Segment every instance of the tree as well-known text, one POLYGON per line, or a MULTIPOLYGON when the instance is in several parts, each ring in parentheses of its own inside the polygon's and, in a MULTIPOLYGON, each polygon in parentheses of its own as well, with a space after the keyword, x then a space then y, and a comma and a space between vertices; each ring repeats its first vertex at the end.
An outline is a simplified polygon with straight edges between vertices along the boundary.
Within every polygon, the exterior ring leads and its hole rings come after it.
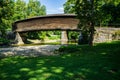
MULTIPOLYGON (((79 20, 80 21, 78 27, 82 29, 82 34, 86 35, 85 36, 86 40, 87 38, 86 37, 88 37, 89 43, 89 45, 93 45, 92 40, 93 42, 94 29, 94 25, 95 25, 94 21, 95 19, 94 14, 95 16, 94 12, 95 14, 95 5, 96 5, 94 0, 68 0, 65 5, 66 5, 65 10, 67 12, 71 12, 71 11, 76 13, 77 15, 77 17, 79 20), (66 10, 68 7, 69 10, 68 11, 66 10), (68 5, 69 4, 70 4, 72 5, 68 5), (71 6, 72 8, 69 7, 71 6)), ((97 10, 96 11, 97 13, 97 10)))
POLYGON ((47 15, 46 14, 46 7, 45 6, 40 4, 40 1, 36 0, 29 0, 28 4, 27 5, 27 17, 29 18, 35 16, 47 15))
MULTIPOLYGON (((27 9, 26 14, 27 12, 27 18, 30 18, 36 16, 46 15, 46 8, 43 4, 42 6, 39 0, 29 0, 28 4, 27 5, 27 9)), ((39 32, 28 32, 28 38, 35 39, 44 39, 40 37, 43 36, 44 36, 46 32, 42 32, 38 31, 39 32)))
POLYGON ((27 18, 27 13, 26 12, 27 10, 25 1, 21 0, 16 0, 14 3, 14 14, 12 18, 13 18, 13 21, 20 20, 27 18))
POLYGON ((75 8, 73 7, 75 3, 75 0, 67 0, 67 2, 63 5, 64 7, 64 13, 68 14, 71 13, 75 13, 75 8))
POLYGON ((88 33, 89 37, 88 38, 89 42, 88 43, 91 47, 93 44, 93 40, 94 34, 95 28, 94 30, 95 22, 94 23, 96 16, 95 17, 95 12, 97 12, 97 10, 95 8, 95 0, 76 0, 75 6, 75 10, 78 18, 80 20, 79 25, 79 26, 85 34, 85 32, 88 33))
MULTIPOLYGON (((101 23, 106 23, 110 21, 112 16, 114 15, 107 15, 106 17, 105 12, 103 13, 102 5, 103 6, 107 4, 112 3, 114 5, 118 5, 120 1, 118 0, 68 0, 64 5, 65 10, 64 11, 68 13, 73 11, 73 13, 77 14, 77 17, 79 20, 80 21, 78 27, 82 29, 82 34, 83 34, 87 35, 85 36, 88 37, 88 44, 92 46, 93 44, 94 33, 95 29, 94 28, 96 24, 98 26, 101 25, 101 23), (72 8, 69 7, 71 6, 72 8)), ((110 9, 110 6, 109 7, 110 9)))
POLYGON ((120 16, 120 3, 116 5, 112 3, 106 3, 108 4, 104 4, 101 8, 101 12, 103 12, 106 19, 107 20, 107 24, 111 26, 116 26, 116 27, 120 25, 119 22, 120 24, 120 19, 119 21, 120 17, 119 14, 120 16), (107 17, 108 18, 106 18, 106 17, 107 17))
POLYGON ((2 38, 6 38, 6 32, 7 30, 10 26, 10 24, 8 24, 12 22, 10 20, 13 14, 13 6, 14 8, 13 0, 0 0, 0 30, 1 36, 2 38))
MULTIPOLYGON (((96 13, 100 15, 96 17, 99 19, 96 19, 95 23, 96 21, 95 25, 98 26, 107 26, 112 24, 117 25, 119 24, 119 12, 120 12, 119 8, 120 0, 98 0, 95 6, 98 13, 96 13)), ((75 5, 74 7, 76 0, 67 0, 65 4, 64 5, 64 12, 67 13, 75 13, 76 12, 75 9, 75 5)))
MULTIPOLYGON (((17 20, 21 20, 23 19, 32 17, 37 16, 46 15, 46 8, 45 6, 40 4, 39 0, 29 0, 29 3, 27 3, 23 0, 0 0, 0 38, 3 37, 1 38, 6 38, 6 33, 8 29, 11 30, 12 28, 12 23, 17 20)), ((34 33, 33 34, 34 36, 34 33)))

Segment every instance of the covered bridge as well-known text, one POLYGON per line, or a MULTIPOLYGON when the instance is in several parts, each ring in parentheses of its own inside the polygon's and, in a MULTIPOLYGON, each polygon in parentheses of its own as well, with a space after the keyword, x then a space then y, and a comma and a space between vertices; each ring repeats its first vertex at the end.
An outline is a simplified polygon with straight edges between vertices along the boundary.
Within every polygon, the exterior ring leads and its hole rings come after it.
POLYGON ((51 30, 61 30, 62 32, 61 36, 61 40, 67 40, 67 35, 66 31, 72 30, 77 31, 75 30, 79 30, 77 26, 79 21, 80 20, 76 19, 76 15, 74 14, 53 14, 55 15, 50 15, 35 17, 31 18, 18 21, 14 22, 12 27, 13 31, 16 35, 16 36, 15 40, 16 44, 24 44, 24 38, 22 37, 22 33, 28 32, 31 31, 41 31, 46 30, 44 31, 51 30))

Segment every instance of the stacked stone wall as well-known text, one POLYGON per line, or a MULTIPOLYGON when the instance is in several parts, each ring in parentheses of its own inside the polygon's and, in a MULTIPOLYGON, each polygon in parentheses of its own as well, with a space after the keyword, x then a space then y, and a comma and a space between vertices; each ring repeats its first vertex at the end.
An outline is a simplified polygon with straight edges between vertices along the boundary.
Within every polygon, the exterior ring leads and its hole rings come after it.
POLYGON ((96 28, 95 34, 94 37, 94 43, 107 42, 107 41, 120 40, 120 28, 114 28, 108 27, 110 28, 106 27, 102 27, 100 28, 96 28))

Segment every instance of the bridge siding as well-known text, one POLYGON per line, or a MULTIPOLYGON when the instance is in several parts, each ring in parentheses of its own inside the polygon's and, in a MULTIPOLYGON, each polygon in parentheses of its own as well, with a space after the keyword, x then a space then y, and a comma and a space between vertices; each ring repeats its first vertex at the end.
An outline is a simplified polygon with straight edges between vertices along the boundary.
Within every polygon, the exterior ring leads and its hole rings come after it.
POLYGON ((47 30, 47 29, 52 30, 55 29, 53 30, 57 29, 55 30, 59 29, 63 30, 64 28, 64 30, 71 29, 69 30, 79 29, 77 28, 78 20, 74 18, 44 18, 46 19, 42 18, 44 19, 39 19, 26 21, 24 22, 20 22, 16 24, 16 28, 15 31, 18 32, 27 31, 42 30, 47 30))
POLYGON ((42 30, 75 30, 79 29, 77 27, 77 25, 79 21, 80 20, 76 19, 76 15, 67 14, 69 15, 63 14, 56 14, 58 15, 54 15, 48 16, 48 15, 46 16, 36 17, 28 19, 17 21, 13 23, 13 31, 16 32, 25 32, 29 31, 42 30))

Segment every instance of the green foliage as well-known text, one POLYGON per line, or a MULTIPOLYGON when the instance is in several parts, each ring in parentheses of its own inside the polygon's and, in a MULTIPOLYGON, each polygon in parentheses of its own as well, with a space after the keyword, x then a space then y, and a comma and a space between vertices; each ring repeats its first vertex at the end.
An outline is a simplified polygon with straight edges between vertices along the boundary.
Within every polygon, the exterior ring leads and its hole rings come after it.
POLYGON ((61 35, 61 31, 52 31, 54 35, 61 35))
POLYGON ((10 26, 9 22, 10 23, 12 22, 10 20, 13 14, 13 10, 14 12, 13 8, 14 4, 13 5, 13 0, 0 0, 0 32, 2 35, 1 36, 2 38, 6 38, 6 31, 10 26))
MULTIPOLYGON (((78 53, 76 52, 86 54, 91 53, 89 54, 97 53, 95 54, 102 52, 104 50, 106 50, 111 49, 117 47, 118 47, 119 50, 120 46, 119 48, 120 41, 112 41, 112 42, 98 43, 93 46, 94 47, 90 47, 87 45, 70 45, 66 46, 62 46, 58 49, 62 49, 58 51, 60 51, 61 54, 61 52, 70 53, 78 53), (69 52, 69 50, 71 50, 73 48, 77 49, 72 52, 69 52), (66 50, 67 48, 68 50, 68 51, 66 50), (107 49, 107 48, 108 48, 109 49, 107 49), (64 49, 65 49, 65 50, 64 51, 64 49), (90 52, 89 53, 89 51, 90 51, 90 52), (94 53, 94 51, 95 51, 95 52, 94 53)), ((112 50, 107 51, 109 52, 112 54, 112 52, 110 52, 112 50)), ((117 50, 116 48, 115 50, 117 50)))
POLYGON ((75 10, 73 6, 75 4, 75 0, 67 0, 65 4, 63 5, 64 7, 64 13, 68 14, 71 13, 75 13, 75 10))
POLYGON ((23 57, 11 57, 0 59, 0 80, 119 80, 120 78, 120 56, 119 51, 120 53, 120 42, 114 42, 110 43, 106 43, 98 44, 97 45, 92 47, 86 46, 78 46, 75 48, 79 48, 79 53, 78 51, 74 51, 71 55, 71 52, 67 52, 63 55, 59 56, 51 56, 33 57, 29 58, 23 57))
POLYGON ((4 38, 0 38, 0 45, 8 45, 10 41, 9 40, 4 38))
POLYGON ((40 39, 39 34, 38 33, 40 32, 28 32, 27 34, 27 38, 32 39, 40 39))
POLYGON ((112 35, 113 39, 118 40, 120 40, 120 30, 118 30, 114 32, 113 33, 112 35))
POLYGON ((12 11, 11 10, 14 5, 13 4, 13 0, 7 0, 3 1, 5 0, 0 0, 0 22, 2 17, 3 18, 8 19, 10 15, 11 16, 12 15, 12 11))
MULTIPOLYGON (((8 29, 11 30, 12 28, 12 23, 17 20, 20 20, 36 16, 46 15, 46 8, 45 6, 40 4, 40 1, 36 0, 29 0, 29 2, 27 3, 23 0, 0 0, 0 33, 3 35, 0 37, 5 38, 6 38, 6 33, 8 29)), ((34 34, 30 33, 31 34, 30 38, 36 37, 38 38, 39 33, 37 32, 32 33, 34 34)))
POLYGON ((47 31, 46 33, 46 37, 50 40, 56 40, 60 39, 61 33, 61 31, 47 31))
POLYGON ((82 36, 79 36, 78 43, 79 45, 88 44, 89 38, 88 34, 89 35, 88 31, 84 31, 83 33, 82 31, 82 36), (82 37, 81 39, 79 38, 82 37))
POLYGON ((43 5, 41 5, 39 0, 29 0, 28 4, 27 5, 27 12, 26 10, 27 14, 28 19, 29 18, 35 16, 46 15, 46 7, 43 5))
POLYGON ((45 39, 46 35, 47 32, 45 31, 40 31, 39 34, 40 39, 43 40, 45 39))
MULTIPOLYGON (((95 25, 100 26, 107 26, 111 25, 117 27, 119 27, 120 19, 119 15, 120 13, 120 6, 119 8, 120 4, 120 0, 94 0, 95 2, 95 8, 94 6, 95 10, 95 14, 93 15, 97 16, 95 20, 95 25)), ((90 1, 85 0, 67 0, 65 4, 64 5, 64 12, 67 13, 76 13, 75 7, 76 9, 75 5, 77 1, 78 6, 79 5, 82 5, 83 7, 83 4, 78 4, 83 2, 81 1, 84 1, 86 5, 86 7, 89 11, 91 10, 90 7, 87 7, 88 6, 90 5, 87 3, 90 1)), ((77 9, 80 14, 81 14, 81 10, 77 9)), ((85 11, 85 6, 83 10, 85 11)), ((82 7, 81 8, 82 10, 82 7)), ((88 18, 89 20, 89 17, 88 18)))
POLYGON ((22 0, 16 0, 14 3, 14 14, 12 18, 13 18, 13 21, 21 20, 27 18, 27 12, 26 14, 27 7, 26 9, 27 4, 22 0))
POLYGON ((56 40, 60 39, 60 35, 52 35, 47 38, 51 40, 56 40))
POLYGON ((68 39, 71 40, 77 40, 79 35, 79 32, 71 31, 69 31, 68 34, 68 39))
POLYGON ((93 35, 94 36, 95 27, 94 29, 95 25, 96 21, 97 23, 96 19, 97 21, 99 14, 96 13, 98 13, 97 9, 98 7, 98 3, 97 5, 98 1, 94 0, 88 0, 90 1, 86 0, 76 0, 75 5, 74 5, 77 16, 78 20, 79 18, 79 22, 78 26, 82 31, 82 33, 86 33, 87 31, 88 37, 88 41, 89 39, 88 43, 91 47, 93 44, 93 37, 94 39, 93 35))
POLYGON ((119 19, 120 19, 119 13, 120 15, 120 6, 119 8, 120 4, 120 3, 117 5, 116 5, 112 3, 107 3, 109 4, 104 4, 101 8, 101 12, 103 12, 104 18, 107 18, 105 19, 104 20, 105 23, 101 23, 103 24, 107 23, 107 25, 112 26, 119 27, 120 23, 119 25, 120 21, 119 19), (106 21, 108 22, 105 22, 106 21))
POLYGON ((120 30, 118 30, 116 31, 115 32, 116 35, 120 35, 120 30))
POLYGON ((68 46, 64 46, 60 47, 58 51, 61 52, 67 53, 65 52, 70 53, 79 52, 80 50, 79 46, 70 45, 68 46))
POLYGON ((119 16, 118 16, 120 11, 118 6, 120 3, 120 1, 118 0, 106 0, 108 1, 104 0, 67 0, 65 4, 64 5, 65 13, 76 13, 77 15, 77 17, 79 20, 80 21, 78 26, 81 30, 82 28, 82 33, 87 33, 88 35, 88 39, 87 37, 89 45, 92 45, 93 38, 95 29, 94 28, 95 25, 99 26, 106 25, 119 25, 119 16), (116 7, 118 8, 115 8, 116 7))
MULTIPOLYGON (((40 4, 40 1, 36 0, 28 0, 30 1, 26 4, 23 0, 17 0, 15 3, 15 10, 14 17, 13 15, 14 20, 19 20, 27 18, 29 18, 37 16, 46 15, 46 7, 45 6, 40 4)), ((34 39, 42 39, 42 41, 45 37, 45 32, 39 32, 35 31, 37 32, 28 32, 27 38, 34 39)))
POLYGON ((60 39, 60 34, 59 33, 61 32, 57 31, 39 31, 35 32, 28 32, 27 34, 27 38, 31 39, 35 39, 46 40, 44 39, 55 40, 60 39))
MULTIPOLYGON (((26 8, 27 18, 30 18, 36 16, 46 15, 46 7, 43 5, 41 5, 39 0, 29 0, 29 1, 26 8)), ((39 39, 44 40, 46 35, 46 32, 28 32, 28 38, 33 39, 39 39)))

